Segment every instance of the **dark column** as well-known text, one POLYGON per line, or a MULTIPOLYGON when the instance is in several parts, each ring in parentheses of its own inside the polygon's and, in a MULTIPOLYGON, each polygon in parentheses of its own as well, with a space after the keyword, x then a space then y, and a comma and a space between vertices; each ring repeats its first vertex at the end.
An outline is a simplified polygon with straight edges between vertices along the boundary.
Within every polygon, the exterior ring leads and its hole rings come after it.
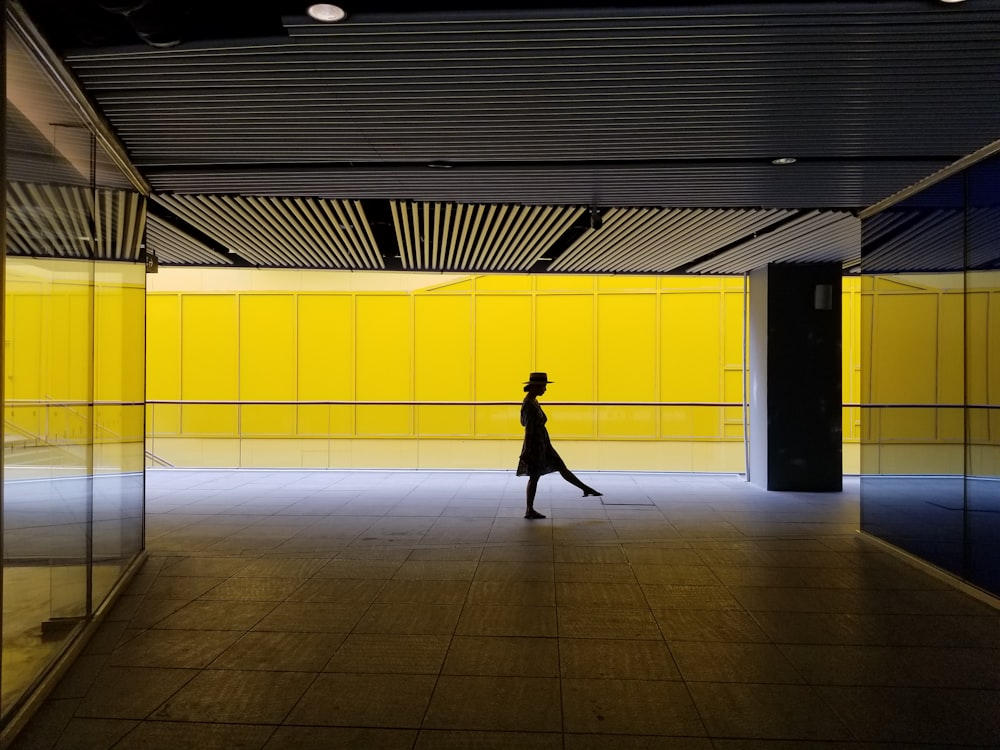
POLYGON ((841 267, 837 264, 788 265, 767 265, 750 273, 750 482, 769 490, 834 492, 842 490, 842 332, 841 267))

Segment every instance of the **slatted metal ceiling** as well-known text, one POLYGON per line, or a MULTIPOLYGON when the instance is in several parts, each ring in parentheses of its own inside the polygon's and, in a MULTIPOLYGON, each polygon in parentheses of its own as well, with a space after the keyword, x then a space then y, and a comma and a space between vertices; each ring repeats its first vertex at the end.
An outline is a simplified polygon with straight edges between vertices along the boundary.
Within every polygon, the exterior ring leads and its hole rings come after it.
POLYGON ((180 230, 172 224, 150 214, 147 219, 147 232, 146 243, 160 263, 171 265, 234 265, 234 259, 216 251, 203 242, 180 230))
POLYGON ((766 1, 569 10, 358 13, 337 26, 286 16, 286 36, 190 42, 167 50, 141 46, 68 50, 66 60, 154 188, 156 200, 177 218, 250 263, 281 267, 380 268, 397 253, 409 268, 521 269, 540 246, 513 261, 509 246, 474 256, 423 255, 423 207, 444 211, 447 204, 501 207, 547 207, 552 215, 600 206, 609 222, 576 238, 547 270, 734 272, 752 262, 853 261, 861 251, 858 223, 851 213, 876 203, 999 137, 1000 0, 980 0, 951 8, 926 0, 767 3, 766 1), (362 199, 394 207, 394 248, 365 229, 362 199), (642 233, 677 210, 694 211, 690 235, 669 228, 654 251, 642 233), (743 232, 724 230, 725 209, 746 222, 743 232), (321 207, 355 208, 349 220, 331 219, 321 207), (619 218, 635 229, 608 240, 619 218), (777 156, 795 156, 794 166, 773 166, 777 156), (250 231, 245 222, 263 218, 263 228, 250 231))
POLYGON ((157 195, 156 201, 207 235, 219 238, 220 244, 255 264, 268 267, 359 269, 385 268, 365 215, 358 202, 266 197, 157 195))
POLYGON ((391 206, 403 268, 409 270, 528 271, 585 210, 578 207, 537 207, 427 203, 415 204, 392 201, 391 206))
POLYGON ((141 257, 141 243, 145 227, 145 203, 141 196, 131 191, 99 190, 75 186, 42 184, 8 181, 6 198, 7 250, 9 254, 77 259, 125 260, 138 261, 141 257))

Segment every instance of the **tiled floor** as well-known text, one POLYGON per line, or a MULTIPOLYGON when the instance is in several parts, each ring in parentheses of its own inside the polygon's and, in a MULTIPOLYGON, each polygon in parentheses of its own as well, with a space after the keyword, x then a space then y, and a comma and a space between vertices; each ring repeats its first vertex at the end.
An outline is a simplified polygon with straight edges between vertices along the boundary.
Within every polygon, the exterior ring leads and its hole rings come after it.
POLYGON ((536 504, 547 520, 523 520, 524 480, 502 472, 286 472, 154 471, 148 475, 148 546, 151 557, 74 668, 14 745, 17 750, 36 748, 179 750, 382 748, 400 749, 475 748, 754 750, 768 748, 1000 747, 1000 613, 857 536, 858 482, 847 478, 843 494, 765 493, 731 476, 593 474, 582 477, 607 495, 585 499, 555 476, 542 479, 536 504))

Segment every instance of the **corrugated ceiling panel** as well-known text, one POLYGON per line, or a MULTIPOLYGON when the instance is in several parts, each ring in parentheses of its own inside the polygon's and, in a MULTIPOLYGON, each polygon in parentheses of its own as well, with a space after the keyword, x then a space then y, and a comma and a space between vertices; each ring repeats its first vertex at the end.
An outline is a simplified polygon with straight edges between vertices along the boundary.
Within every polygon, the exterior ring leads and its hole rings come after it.
POLYGON ((208 195, 156 195, 154 199, 224 247, 257 265, 275 267, 306 268, 366 269, 384 268, 383 260, 360 202, 293 198, 249 197, 208 195))
POLYGON ((740 210, 646 209, 613 209, 604 215, 602 228, 588 231, 559 257, 548 269, 554 271, 600 272, 669 273, 687 264, 766 228, 795 212, 783 210, 744 211, 740 210))
POLYGON ((71 56, 70 63, 159 190, 242 190, 352 198, 367 195, 405 200, 577 204, 623 205, 687 205, 682 189, 701 207, 787 207, 801 194, 798 206, 862 208, 996 138, 1000 99, 984 81, 1000 79, 1000 5, 979 3, 946 12, 927 2, 855 3, 739 3, 632 9, 601 9, 368 18, 356 13, 347 24, 291 26, 294 38, 187 45, 176 49, 92 52, 71 56), (458 162, 480 171, 509 170, 528 197, 495 186, 491 194, 476 193, 473 173, 443 181, 395 172, 435 161, 458 162), (824 167, 817 181, 804 170, 790 171, 777 189, 761 174, 744 183, 729 170, 788 154, 824 167), (632 170, 661 160, 691 171, 684 184, 632 188, 642 177, 632 170), (521 167, 557 168, 566 163, 613 168, 609 174, 574 175, 537 187, 521 167), (311 165, 343 165, 331 188, 317 175, 294 175, 311 165), (237 170, 247 165, 241 188, 211 187, 214 175, 237 170), (381 178, 347 171, 348 165, 386 168, 381 178), (893 167, 898 171, 871 189, 870 177, 893 167))
POLYGON ((403 268, 413 270, 526 271, 538 260, 585 210, 579 207, 555 207, 426 203, 408 203, 392 201, 391 207, 403 268))
POLYGON ((162 264, 171 265, 233 265, 234 259, 216 251, 172 225, 156 217, 149 215, 147 221, 146 247, 162 264))
POLYGON ((26 256, 136 261, 141 258, 141 243, 145 227, 145 199, 136 193, 120 190, 95 190, 83 187, 41 184, 10 181, 7 185, 7 249, 10 254, 26 256))
POLYGON ((783 262, 838 262, 851 265, 861 257, 861 220, 848 212, 828 212, 810 211, 795 219, 759 235, 723 252, 711 259, 690 267, 692 273, 745 273, 770 263, 783 262))
POLYGON ((967 225, 970 268, 994 268, 1000 265, 1000 207, 996 206, 974 207, 969 212, 967 218, 967 225))
POLYGON ((920 209, 891 210, 867 219, 865 223, 862 268, 865 273, 885 273, 925 271, 961 271, 965 261, 965 215, 962 209, 920 209))
POLYGON ((328 167, 278 168, 237 170, 220 167, 188 171, 173 169, 147 170, 147 176, 158 191, 295 195, 329 198, 385 199, 429 195, 442 202, 623 206, 654 206, 720 208, 765 207, 769 208, 848 207, 871 205, 902 186, 912 184, 945 165, 943 161, 912 163, 805 163, 784 167, 762 164, 706 163, 702 164, 610 165, 481 166, 446 169, 412 166, 396 168, 328 167))

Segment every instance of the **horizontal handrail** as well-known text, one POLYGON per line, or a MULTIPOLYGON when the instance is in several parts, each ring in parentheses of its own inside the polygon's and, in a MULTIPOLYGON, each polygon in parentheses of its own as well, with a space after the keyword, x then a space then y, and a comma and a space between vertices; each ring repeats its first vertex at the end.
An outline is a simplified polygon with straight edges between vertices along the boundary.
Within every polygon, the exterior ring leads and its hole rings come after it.
MULTIPOLYGON (((215 400, 193 399, 151 399, 144 401, 110 401, 63 400, 57 401, 29 399, 5 399, 4 406, 46 406, 50 407, 97 406, 193 405, 286 405, 290 406, 319 405, 375 406, 382 405, 405 406, 516 406, 522 404, 521 400, 499 401, 405 400, 215 400)), ((661 401, 560 401, 544 400, 542 405, 555 406, 638 406, 661 407, 744 407, 742 402, 661 401)), ((845 403, 840 404, 842 408, 1000 409, 1000 404, 910 403, 845 403)))

